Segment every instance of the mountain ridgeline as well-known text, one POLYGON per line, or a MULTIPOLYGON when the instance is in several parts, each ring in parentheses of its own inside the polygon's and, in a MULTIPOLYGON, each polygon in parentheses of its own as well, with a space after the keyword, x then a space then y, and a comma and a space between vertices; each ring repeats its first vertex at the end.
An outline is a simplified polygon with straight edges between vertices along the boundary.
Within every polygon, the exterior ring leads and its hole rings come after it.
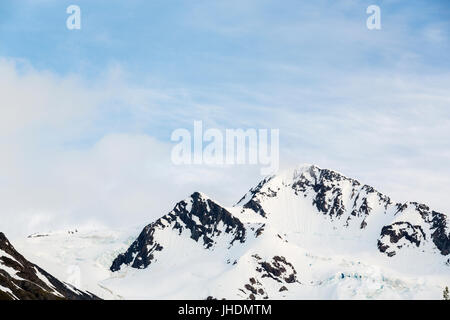
POLYGON ((450 237, 448 216, 416 202, 396 203, 389 197, 368 186, 334 171, 307 165, 266 178, 248 192, 232 207, 227 209, 198 191, 177 204, 172 211, 146 226, 138 237, 126 251, 115 258, 110 269, 116 273, 129 268, 155 270, 154 282, 159 281, 155 274, 165 265, 181 266, 183 270, 188 270, 196 257, 203 259, 206 265, 213 260, 223 262, 222 274, 226 274, 227 284, 223 289, 209 289, 204 292, 210 297, 261 299, 287 297, 289 292, 300 292, 307 285, 319 285, 312 269, 304 269, 305 257, 319 256, 328 259, 325 252, 340 253, 357 258, 365 252, 370 252, 381 261, 403 261, 408 264, 423 260, 423 257, 433 257, 429 264, 440 264, 450 272, 450 237))

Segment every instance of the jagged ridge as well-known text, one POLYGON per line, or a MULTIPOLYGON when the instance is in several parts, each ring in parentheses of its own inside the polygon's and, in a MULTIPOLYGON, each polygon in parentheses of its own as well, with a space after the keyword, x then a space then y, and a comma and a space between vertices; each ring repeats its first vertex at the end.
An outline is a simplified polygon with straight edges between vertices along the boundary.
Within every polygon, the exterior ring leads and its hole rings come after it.
POLYGON ((244 242, 246 233, 246 230, 242 222, 225 209, 210 199, 198 192, 194 192, 189 199, 179 202, 171 212, 145 227, 139 236, 125 253, 118 256, 113 262, 110 270, 117 271, 123 264, 130 265, 134 268, 147 268, 153 261, 155 252, 163 250, 163 246, 154 238, 158 231, 170 228, 180 234, 185 230, 189 230, 191 239, 197 242, 201 241, 202 245, 208 250, 214 246, 214 239, 224 233, 234 236, 228 245, 233 245, 234 241, 244 242))

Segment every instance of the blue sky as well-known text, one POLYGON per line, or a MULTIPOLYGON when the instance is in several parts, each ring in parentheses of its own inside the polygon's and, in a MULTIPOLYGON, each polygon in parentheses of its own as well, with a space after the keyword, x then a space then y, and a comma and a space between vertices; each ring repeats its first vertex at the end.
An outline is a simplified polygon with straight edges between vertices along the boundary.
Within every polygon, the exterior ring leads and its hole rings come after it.
POLYGON ((446 198, 450 176, 450 93, 450 4, 446 1, 358 1, 241 0, 193 1, 99 1, 23 0, 0 2, 0 72, 3 101, 0 111, 2 166, 6 168, 0 183, 6 200, 1 211, 7 214, 20 212, 17 225, 34 216, 30 230, 63 220, 73 224, 87 220, 118 221, 125 210, 136 220, 149 221, 148 211, 157 217, 192 191, 199 189, 229 205, 260 178, 256 169, 172 168, 169 163, 170 133, 178 127, 192 128, 193 120, 203 120, 207 126, 221 128, 280 128, 281 160, 284 167, 304 161, 335 169, 370 184, 402 201, 411 199, 426 202, 441 211, 450 211, 446 198), (66 9, 71 3, 81 7, 81 30, 68 30, 66 9), (381 30, 368 30, 366 9, 371 3, 381 7, 381 30), (162 195, 166 188, 174 191, 169 195, 162 195), (87 184, 95 191, 83 191, 87 184))
MULTIPOLYGON (((111 69, 121 69, 121 76, 128 85, 144 84, 148 87, 183 95, 198 103, 217 104, 246 118, 249 126, 257 126, 259 122, 250 121, 254 110, 243 105, 311 112, 331 109, 337 96, 321 97, 324 101, 314 101, 304 93, 292 94, 299 88, 313 95, 354 75, 376 75, 396 74, 417 76, 446 74, 450 65, 449 44, 449 27, 450 7, 446 1, 318 1, 269 1, 265 0, 229 1, 3 1, 1 5, 0 36, 0 56, 23 59, 37 70, 54 72, 59 75, 78 75, 87 83, 99 83, 111 69), (365 26, 367 6, 376 2, 382 8, 382 31, 369 31, 365 26), (82 12, 82 29, 75 31, 66 29, 65 21, 68 16, 64 10, 71 4, 79 5, 82 12)), ((109 117, 123 124, 128 112, 126 106, 119 113, 109 112, 109 117)), ((158 127, 145 126, 151 134, 168 136, 158 127)), ((215 120, 221 123, 225 121, 220 114, 215 120)), ((193 116, 188 118, 190 122, 197 116, 194 109, 193 116)))
MULTIPOLYGON (((132 72, 135 78, 146 78, 150 75, 160 81, 180 82, 185 81, 202 86, 212 83, 262 83, 273 80, 274 75, 268 64, 287 64, 309 70, 329 68, 338 73, 351 69, 372 68, 399 68, 399 50, 413 52, 418 55, 414 62, 439 71, 443 63, 449 59, 445 52, 447 41, 424 45, 423 40, 435 30, 436 36, 445 37, 448 30, 449 7, 446 1, 317 1, 286 1, 282 3, 267 0, 227 1, 58 1, 47 0, 25 1, 3 1, 1 5, 1 56, 23 57, 31 61, 37 69, 48 69, 63 74, 68 72, 81 73, 89 77, 94 76, 112 64, 119 63, 132 72), (383 30, 375 32, 368 31, 365 25, 367 6, 374 3, 381 5, 383 30), (67 16, 65 9, 71 4, 78 4, 82 10, 82 30, 70 31, 64 26, 67 16)), ((301 80, 279 72, 276 79, 283 81, 301 80)))

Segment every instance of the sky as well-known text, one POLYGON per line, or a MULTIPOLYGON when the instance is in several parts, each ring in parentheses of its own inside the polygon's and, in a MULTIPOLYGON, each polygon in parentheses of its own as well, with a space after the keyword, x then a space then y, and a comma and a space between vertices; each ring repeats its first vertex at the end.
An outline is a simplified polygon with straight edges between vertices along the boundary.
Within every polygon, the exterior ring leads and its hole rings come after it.
POLYGON ((206 128, 280 129, 280 161, 283 169, 307 162, 335 170, 372 186, 399 202, 416 201, 425 203, 438 211, 449 213, 450 141, 450 3, 446 1, 355 0, 329 1, 216 0, 124 1, 3 0, 0 6, 0 230, 18 236, 77 226, 119 226, 146 224, 170 211, 176 203, 199 190, 225 205, 232 205, 251 187, 263 178, 257 166, 240 165, 221 167, 201 165, 175 166, 171 160, 171 133, 178 128, 192 129, 194 120, 202 120, 206 128), (81 8, 81 30, 68 30, 66 7, 74 4, 81 8), (369 30, 366 25, 368 6, 374 4, 381 8, 381 30, 369 30))

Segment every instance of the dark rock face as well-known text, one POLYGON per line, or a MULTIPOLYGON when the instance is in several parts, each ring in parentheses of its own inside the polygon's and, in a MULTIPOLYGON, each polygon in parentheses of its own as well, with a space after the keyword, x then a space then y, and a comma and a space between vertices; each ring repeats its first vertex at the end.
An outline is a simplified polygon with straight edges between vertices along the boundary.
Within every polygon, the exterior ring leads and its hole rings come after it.
POLYGON ((240 289, 240 291, 246 295, 248 294, 248 295, 247 299, 251 300, 255 300, 258 296, 258 298, 267 299, 269 298, 262 284, 258 280, 254 278, 249 278, 249 283, 244 285, 244 289, 240 289))
POLYGON ((447 225, 446 216, 443 214, 432 210, 427 206, 423 204, 412 202, 411 204, 415 206, 417 211, 419 212, 425 222, 429 224, 432 232, 431 237, 434 243, 441 253, 442 255, 446 255, 450 254, 450 232, 447 225))
MULTIPOLYGON (((276 197, 277 193, 276 191, 272 190, 269 188, 268 192, 262 192, 261 190, 265 184, 269 182, 273 177, 268 177, 263 180, 254 188, 253 188, 249 191, 250 195, 249 196, 250 200, 243 204, 243 208, 252 210, 260 215, 264 217, 266 217, 266 213, 263 209, 257 198, 257 197, 254 196, 259 194, 268 197, 276 197)), ((246 197, 246 195, 239 200, 238 204, 242 202, 243 202, 246 197)))
POLYGON ((4 268, 0 268, 0 300, 6 299, 35 300, 63 300, 67 299, 76 300, 96 300, 100 298, 88 292, 83 292, 70 285, 61 282, 36 265, 30 262, 17 252, 2 232, 0 234, 0 263, 4 268))
MULTIPOLYGON (((294 178, 294 182, 290 185, 284 184, 279 187, 288 187, 292 189, 297 196, 313 195, 312 204, 320 213, 332 220, 340 219, 345 215, 346 227, 355 218, 359 218, 358 226, 362 229, 366 228, 367 224, 365 218, 372 212, 373 208, 369 206, 368 197, 374 194, 378 199, 378 205, 383 207, 385 211, 391 203, 390 198, 384 195, 367 185, 362 185, 356 180, 348 178, 334 171, 312 166, 294 178), (350 199, 344 197, 344 192, 341 187, 341 182, 351 186, 351 192, 350 199)), ((248 194, 237 203, 243 205, 243 209, 250 209, 266 218, 270 212, 266 212, 260 201, 265 198, 276 197, 280 189, 274 190, 270 188, 266 189, 262 188, 274 178, 272 177, 262 181, 258 186, 250 190, 248 194)))
MULTIPOLYGON (((386 209, 391 202, 390 198, 380 193, 370 186, 362 185, 356 180, 345 177, 340 174, 330 170, 312 167, 310 172, 313 179, 312 181, 308 179, 304 178, 299 179, 296 185, 297 190, 301 185, 300 190, 306 190, 308 186, 313 189, 316 194, 313 203, 320 212, 332 218, 340 218, 344 213, 349 212, 351 216, 358 217, 367 217, 371 212, 373 208, 369 206, 367 198, 369 195, 374 194, 378 197, 379 203, 383 205, 386 209), (344 204, 343 191, 337 183, 342 181, 346 181, 351 185, 352 189, 350 206, 346 208, 344 204)), ((362 230, 366 227, 367 223, 363 221, 360 226, 362 230)), ((347 225, 351 218, 347 217, 347 225)))
POLYGON ((274 256, 271 262, 263 261, 259 263, 260 267, 255 270, 261 273, 263 278, 267 277, 272 279, 280 283, 293 283, 297 281, 296 275, 297 273, 293 265, 287 261, 285 257, 274 256))
POLYGON ((426 239, 425 234, 422 229, 419 225, 414 226, 408 222, 397 222, 387 226, 383 227, 381 232, 382 236, 387 235, 390 237, 390 243, 397 243, 400 239, 404 238, 410 242, 415 244, 418 248, 420 245, 422 240, 426 239), (394 229, 398 226, 397 230, 394 229))
POLYGON ((446 228, 447 226, 445 218, 443 214, 432 211, 432 230, 435 230, 432 234, 432 238, 435 245, 440 250, 442 255, 450 255, 450 232, 446 234, 446 228))
POLYGON ((408 222, 397 222, 387 226, 383 226, 381 233, 381 238, 378 242, 378 248, 380 252, 385 253, 390 257, 396 255, 395 249, 401 249, 402 245, 396 245, 403 239, 410 244, 419 247, 424 240, 426 240, 426 236, 421 226, 413 225, 408 222))
POLYGON ((429 229, 427 238, 425 231, 421 226, 413 225, 407 222, 397 222, 382 228, 380 239, 378 241, 378 247, 381 253, 386 253, 390 256, 396 255, 394 250, 387 251, 402 239, 405 239, 418 247, 423 241, 431 239, 434 244, 441 254, 445 256, 450 254, 450 233, 448 229, 446 217, 444 214, 433 211, 426 205, 413 202, 402 204, 397 204, 397 210, 396 215, 410 208, 417 211, 420 216, 429 229))
POLYGON ((111 271, 119 271, 123 263, 127 265, 131 263, 131 267, 143 269, 150 265, 154 258, 155 251, 160 251, 164 248, 154 240, 154 234, 157 227, 164 228, 159 218, 159 220, 145 227, 136 240, 132 244, 125 253, 120 254, 113 262, 110 268, 111 271))
POLYGON ((261 205, 257 200, 253 199, 252 199, 243 206, 246 209, 251 209, 257 213, 264 217, 266 217, 267 214, 266 213, 263 209, 261 205))
POLYGON ((287 261, 285 257, 279 256, 274 256, 270 261, 266 261, 257 254, 253 254, 252 257, 257 265, 255 271, 257 272, 254 277, 249 278, 249 282, 243 286, 243 288, 239 289, 240 293, 245 295, 244 297, 251 300, 260 299, 269 299, 268 294, 262 283, 264 278, 270 279, 279 285, 278 292, 288 291, 286 285, 291 284, 295 282, 300 283, 297 279, 297 273, 293 265, 287 261))
POLYGON ((149 266, 155 258, 155 252, 164 250, 163 246, 155 240, 155 232, 169 228, 180 234, 186 230, 190 233, 190 238, 195 241, 200 243, 207 249, 212 249, 215 243, 214 239, 224 233, 232 235, 232 239, 229 244, 231 246, 236 242, 244 243, 247 230, 239 219, 235 217, 225 209, 211 200, 204 197, 197 192, 192 194, 189 201, 180 201, 171 212, 145 227, 139 236, 126 252, 118 256, 113 262, 111 269, 113 271, 118 271, 123 264, 129 265, 134 268, 145 268, 149 266))
MULTIPOLYGON (((354 188, 353 193, 357 192, 356 188, 360 186, 359 182, 355 180, 347 178, 338 173, 325 169, 320 169, 312 165, 309 171, 310 178, 305 177, 305 175, 301 175, 292 186, 292 188, 297 195, 304 193, 309 190, 313 190, 315 194, 313 200, 313 204, 318 210, 320 212, 331 217, 336 217, 338 218, 344 214, 347 209, 345 207, 343 201, 343 192, 336 183, 343 181, 348 181, 354 188)), ((359 195, 357 193, 354 208, 356 207, 356 201, 359 195)))
POLYGON ((230 244, 231 245, 236 241, 243 243, 245 239, 246 229, 239 219, 235 217, 225 209, 209 199, 204 200, 199 193, 194 193, 191 197, 193 202, 190 212, 187 211, 185 203, 180 204, 174 209, 175 213, 181 221, 183 223, 176 223, 173 229, 177 229, 181 233, 185 229, 189 229, 193 240, 198 241, 202 236, 203 240, 203 244, 207 249, 213 246, 214 242, 213 238, 220 235, 222 232, 235 235, 230 244), (217 227, 221 221, 226 226, 225 230, 221 230, 217 227), (195 223, 191 217, 196 216, 200 222, 200 224, 195 223))

